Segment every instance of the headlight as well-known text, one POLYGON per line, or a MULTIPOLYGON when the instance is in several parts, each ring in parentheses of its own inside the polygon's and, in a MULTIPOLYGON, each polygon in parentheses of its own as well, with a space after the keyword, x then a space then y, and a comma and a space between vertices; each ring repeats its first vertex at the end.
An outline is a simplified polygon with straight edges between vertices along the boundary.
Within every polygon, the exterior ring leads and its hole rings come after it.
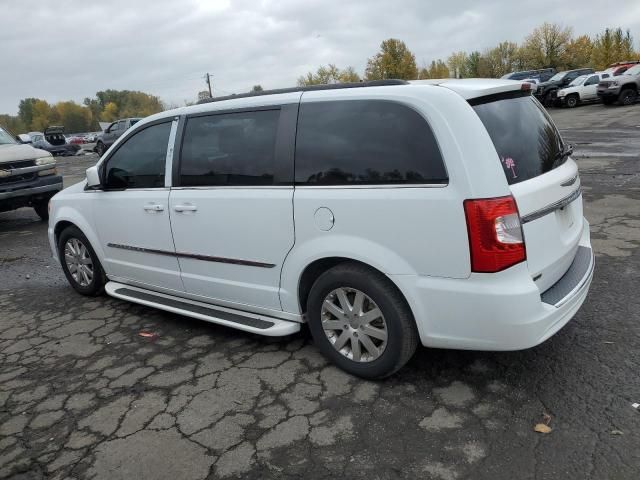
POLYGON ((609 85, 609 89, 610 88, 618 87, 619 85, 620 84, 616 81, 612 81, 609 85))
POLYGON ((559 90, 557 93, 558 98, 559 97, 563 97, 566 96, 566 92, 563 90, 559 90))
POLYGON ((39 166, 43 165, 56 164, 55 160, 53 156, 46 156, 48 157, 43 157, 35 159, 35 164, 39 166))

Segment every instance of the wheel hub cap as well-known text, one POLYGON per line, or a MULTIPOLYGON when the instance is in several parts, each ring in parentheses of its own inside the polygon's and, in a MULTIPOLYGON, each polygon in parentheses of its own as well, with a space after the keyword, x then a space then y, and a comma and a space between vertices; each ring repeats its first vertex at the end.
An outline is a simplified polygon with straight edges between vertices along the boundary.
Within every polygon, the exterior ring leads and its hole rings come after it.
POLYGON ((85 287, 92 283, 94 273, 92 260, 89 252, 85 245, 77 238, 71 238, 65 243, 64 252, 65 262, 68 270, 73 279, 80 286, 85 287))
POLYGON ((327 338, 336 350, 346 357, 357 362, 370 362, 380 357, 386 348, 388 335, 386 321, 380 309, 374 301, 364 293, 356 289, 345 287, 334 290, 328 294, 322 304, 321 317, 322 327, 327 338))

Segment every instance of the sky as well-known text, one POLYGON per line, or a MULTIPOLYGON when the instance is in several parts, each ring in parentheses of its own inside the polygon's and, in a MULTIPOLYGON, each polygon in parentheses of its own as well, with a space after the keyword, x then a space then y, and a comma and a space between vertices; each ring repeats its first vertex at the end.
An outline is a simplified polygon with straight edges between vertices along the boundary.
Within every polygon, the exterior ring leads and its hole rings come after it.
POLYGON ((63 100, 81 101, 104 89, 139 90, 156 95, 168 104, 179 105, 196 100, 198 91, 205 89, 204 73, 212 74, 214 96, 248 91, 253 85, 260 84, 266 89, 294 86, 298 77, 324 64, 333 63, 341 68, 351 65, 362 75, 368 58, 376 53, 382 40, 392 37, 402 39, 415 55, 419 66, 458 51, 485 50, 504 40, 521 42, 532 29, 546 21, 573 27, 574 34, 596 34, 608 26, 630 29, 640 50, 640 0, 617 0, 611 4, 596 0, 437 0, 362 0, 353 2, 346 0, 122 0, 97 1, 75 0, 0 0, 0 113, 16 114, 20 98, 40 97, 51 103, 63 100))

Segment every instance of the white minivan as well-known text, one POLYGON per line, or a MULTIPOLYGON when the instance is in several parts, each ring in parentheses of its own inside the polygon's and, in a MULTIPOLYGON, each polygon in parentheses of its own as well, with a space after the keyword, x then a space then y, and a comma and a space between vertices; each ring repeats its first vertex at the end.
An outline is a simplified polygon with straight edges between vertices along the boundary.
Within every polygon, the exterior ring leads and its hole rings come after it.
POLYGON ((586 297, 595 267, 587 221, 583 218, 579 171, 551 118, 531 94, 529 83, 493 79, 453 80, 434 81, 385 81, 305 87, 229 97, 153 115, 137 123, 114 143, 95 166, 87 169, 87 181, 66 189, 52 198, 49 228, 50 245, 72 287, 85 296, 103 292, 115 297, 262 335, 280 336, 295 333, 306 322, 319 349, 344 370, 369 379, 391 375, 410 359, 419 342, 428 347, 486 350, 517 350, 534 346, 552 336, 574 316, 586 297))

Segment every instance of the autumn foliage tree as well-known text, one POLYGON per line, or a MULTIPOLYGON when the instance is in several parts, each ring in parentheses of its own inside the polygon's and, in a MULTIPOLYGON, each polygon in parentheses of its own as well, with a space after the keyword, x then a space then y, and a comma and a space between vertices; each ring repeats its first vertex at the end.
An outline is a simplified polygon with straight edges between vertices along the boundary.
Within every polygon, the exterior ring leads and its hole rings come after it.
POLYGON ((414 55, 401 40, 390 38, 382 42, 380 46, 380 51, 375 55, 368 59, 365 74, 366 80, 395 79, 416 79, 418 72, 414 55))
POLYGON ((333 64, 329 64, 326 66, 321 66, 314 72, 309 72, 305 75, 298 78, 297 82, 298 86, 305 86, 321 84, 357 82, 361 80, 353 67, 349 66, 343 70, 333 64))

